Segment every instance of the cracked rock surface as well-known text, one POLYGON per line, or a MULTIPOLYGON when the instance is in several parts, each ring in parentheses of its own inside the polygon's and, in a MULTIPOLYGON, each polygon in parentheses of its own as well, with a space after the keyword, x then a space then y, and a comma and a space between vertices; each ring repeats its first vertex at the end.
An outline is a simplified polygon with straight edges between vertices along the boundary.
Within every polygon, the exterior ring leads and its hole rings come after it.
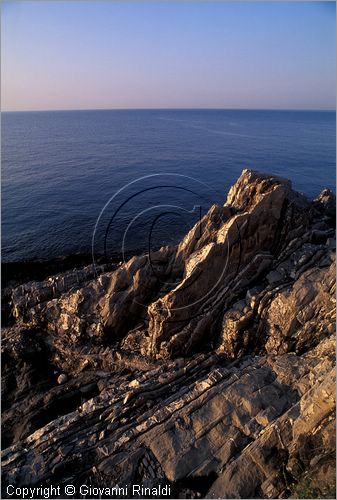
POLYGON ((89 484, 100 487, 135 483, 150 487, 170 484, 172 498, 282 498, 301 495, 300 486, 315 479, 315 490, 320 498, 333 490, 335 481, 335 200, 332 192, 325 190, 313 201, 293 191, 289 181, 245 169, 229 192, 224 206, 213 206, 176 247, 164 247, 148 256, 136 256, 121 265, 88 267, 51 276, 43 281, 31 281, 5 290, 10 297, 10 319, 3 329, 2 350, 2 425, 3 429, 2 478, 3 498, 7 497, 6 486, 75 485, 89 484))

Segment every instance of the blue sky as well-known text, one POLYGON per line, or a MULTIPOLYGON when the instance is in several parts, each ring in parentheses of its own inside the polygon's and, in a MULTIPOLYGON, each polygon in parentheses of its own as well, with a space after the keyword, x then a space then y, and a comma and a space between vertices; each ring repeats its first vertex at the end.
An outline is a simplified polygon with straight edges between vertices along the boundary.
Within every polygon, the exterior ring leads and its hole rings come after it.
POLYGON ((252 3, 190 2, 107 2, 11 1, 2 3, 2 110, 121 108, 231 108, 335 109, 335 2, 252 3))

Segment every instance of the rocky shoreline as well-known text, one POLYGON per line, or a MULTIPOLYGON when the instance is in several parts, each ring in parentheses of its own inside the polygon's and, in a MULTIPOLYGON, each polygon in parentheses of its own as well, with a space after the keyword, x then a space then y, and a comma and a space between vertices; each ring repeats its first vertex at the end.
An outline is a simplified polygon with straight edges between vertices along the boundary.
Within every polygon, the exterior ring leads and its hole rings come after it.
POLYGON ((103 488, 124 484, 140 484, 151 489, 169 487, 171 498, 333 498, 335 484, 335 196, 325 189, 314 202, 294 191, 287 180, 245 169, 229 192, 224 206, 214 205, 176 247, 164 247, 150 255, 134 256, 125 263, 91 264, 71 270, 59 269, 56 275, 40 276, 40 281, 8 280, 6 291, 8 323, 2 334, 2 498, 9 498, 7 487, 60 487, 58 498, 70 498, 63 493, 65 485, 73 484, 79 499, 80 485, 103 488))

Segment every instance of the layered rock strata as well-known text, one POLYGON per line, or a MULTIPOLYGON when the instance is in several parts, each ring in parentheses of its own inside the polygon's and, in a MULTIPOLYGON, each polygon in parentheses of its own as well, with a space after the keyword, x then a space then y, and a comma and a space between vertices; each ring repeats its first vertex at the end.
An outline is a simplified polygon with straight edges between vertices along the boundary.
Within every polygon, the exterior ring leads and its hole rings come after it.
POLYGON ((320 496, 330 496, 334 486, 335 420, 335 202, 333 193, 325 189, 314 202, 293 191, 289 180, 245 170, 229 192, 224 206, 213 206, 176 247, 165 247, 149 255, 135 257, 111 269, 89 267, 39 282, 30 282, 11 289, 11 313, 16 322, 4 328, 2 341, 3 393, 3 498, 8 484, 19 486, 89 484, 99 487, 138 482, 151 487, 170 485, 172 498, 273 498, 307 494, 300 488, 304 481, 320 496))

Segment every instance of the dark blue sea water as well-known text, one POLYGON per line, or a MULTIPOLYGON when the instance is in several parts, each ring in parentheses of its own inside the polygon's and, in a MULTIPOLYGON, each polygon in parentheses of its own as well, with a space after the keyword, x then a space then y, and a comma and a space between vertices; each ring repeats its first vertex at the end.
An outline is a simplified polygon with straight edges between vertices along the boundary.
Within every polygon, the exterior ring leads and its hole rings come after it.
POLYGON ((224 203, 228 189, 246 167, 280 175, 292 179, 294 188, 313 198, 326 186, 335 190, 336 129, 334 112, 211 110, 102 110, 86 111, 2 113, 2 244, 4 262, 37 257, 47 258, 71 253, 91 251, 93 232, 95 252, 111 254, 120 252, 123 244, 126 251, 140 250, 176 242, 212 203, 224 203))

